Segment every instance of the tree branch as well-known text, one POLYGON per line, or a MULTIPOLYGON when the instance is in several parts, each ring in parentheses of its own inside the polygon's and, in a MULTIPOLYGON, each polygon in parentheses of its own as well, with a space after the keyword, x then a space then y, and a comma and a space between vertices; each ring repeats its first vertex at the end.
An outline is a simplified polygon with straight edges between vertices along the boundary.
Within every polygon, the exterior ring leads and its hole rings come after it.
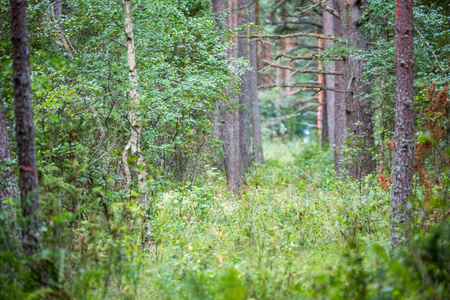
POLYGON ((278 39, 276 40, 283 39, 299 37, 308 37, 324 39, 331 40, 337 40, 337 38, 336 37, 322 34, 311 33, 305 32, 299 32, 295 33, 282 35, 272 34, 251 34, 247 36, 248 35, 239 35, 239 37, 247 38, 259 38, 278 39))
POLYGON ((291 88, 298 87, 308 89, 312 89, 323 90, 332 91, 338 93, 344 93, 344 91, 339 90, 331 88, 326 87, 318 84, 314 85, 310 84, 303 84, 299 83, 297 84, 278 84, 280 85, 274 84, 266 84, 258 86, 258 88, 277 88, 275 87, 291 88))
POLYGON ((314 74, 333 75, 342 75, 342 73, 341 72, 337 72, 318 70, 309 70, 299 69, 297 68, 284 65, 277 64, 266 60, 262 60, 262 64, 263 64, 268 66, 257 72, 262 72, 267 69, 271 67, 275 68, 286 69, 296 73, 314 74))

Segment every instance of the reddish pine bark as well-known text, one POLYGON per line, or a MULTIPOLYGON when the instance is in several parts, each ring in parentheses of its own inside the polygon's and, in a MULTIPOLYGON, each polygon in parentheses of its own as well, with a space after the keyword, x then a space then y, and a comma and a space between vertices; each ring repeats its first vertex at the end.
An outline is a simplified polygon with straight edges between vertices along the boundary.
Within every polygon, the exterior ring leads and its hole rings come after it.
POLYGON ((35 147, 35 138, 31 97, 31 86, 27 22, 26 18, 27 0, 10 0, 11 28, 14 91, 15 105, 16 136, 17 142, 17 154, 19 167, 19 185, 21 200, 22 215, 24 219, 24 224, 22 230, 22 246, 25 254, 32 255, 40 251, 40 229, 41 219, 39 197, 38 172, 37 171, 35 147))
POLYGON ((413 0, 396 0, 395 38, 396 42, 396 105, 395 124, 394 147, 393 174, 391 209, 391 225, 390 240, 393 245, 397 244, 403 236, 407 237, 410 232, 399 230, 399 225, 408 222, 410 218, 410 213, 408 205, 408 197, 412 194, 413 184, 414 143, 414 69, 413 36, 414 32, 413 17, 413 0))

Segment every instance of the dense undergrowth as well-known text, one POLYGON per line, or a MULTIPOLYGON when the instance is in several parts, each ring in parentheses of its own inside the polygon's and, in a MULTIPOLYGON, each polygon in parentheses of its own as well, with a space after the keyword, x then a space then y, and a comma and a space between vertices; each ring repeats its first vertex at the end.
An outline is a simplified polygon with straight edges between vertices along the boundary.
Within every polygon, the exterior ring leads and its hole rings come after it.
POLYGON ((47 250, 32 259, 14 257, 17 243, 2 229, 2 243, 9 246, 0 253, 0 299, 140 299, 419 299, 427 298, 444 299, 449 296, 450 231, 445 216, 413 226, 413 237, 409 243, 392 252, 388 242, 390 193, 377 186, 376 178, 368 177, 362 182, 337 181, 332 170, 332 159, 329 152, 321 150, 315 145, 306 145, 298 141, 288 142, 274 141, 265 145, 267 164, 256 168, 247 178, 244 194, 239 198, 233 197, 227 190, 224 174, 212 168, 192 183, 153 195, 154 227, 157 253, 147 253, 141 249, 139 224, 129 220, 137 219, 140 213, 135 203, 128 201, 114 203, 106 215, 100 203, 97 217, 84 216, 81 207, 80 212, 66 212, 45 217, 47 232, 45 242, 47 250))

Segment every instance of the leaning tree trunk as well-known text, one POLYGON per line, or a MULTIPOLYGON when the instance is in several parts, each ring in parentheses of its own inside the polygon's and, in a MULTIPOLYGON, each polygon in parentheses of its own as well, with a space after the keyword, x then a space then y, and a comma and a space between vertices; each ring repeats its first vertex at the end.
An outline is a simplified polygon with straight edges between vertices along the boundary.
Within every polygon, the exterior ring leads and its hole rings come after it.
MULTIPOLYGON (((343 72, 343 76, 345 105, 345 115, 347 132, 346 137, 350 142, 349 146, 358 149, 359 153, 354 159, 345 166, 349 175, 356 179, 360 179, 366 175, 373 173, 376 167, 374 158, 370 151, 374 146, 371 104, 362 97, 369 92, 369 88, 363 83, 362 78, 364 70, 364 61, 354 58, 358 53, 348 57, 344 57, 342 74, 343 72)), ((368 50, 368 40, 361 30, 361 16, 363 12, 363 6, 367 1, 355 0, 339 0, 339 11, 341 22, 342 38, 348 41, 355 49, 368 50)))
MULTIPOLYGON (((251 145, 250 116, 250 74, 249 70, 245 70, 241 77, 241 82, 239 98, 239 103, 243 106, 239 111, 240 127, 240 150, 244 170, 250 170, 252 166, 251 145)), ((244 37, 238 37, 238 57, 242 58, 248 61, 250 60, 249 55, 249 45, 248 38, 244 37)), ((248 8, 244 8, 242 11, 238 11, 238 26, 242 27, 249 22, 249 17, 248 8)), ((247 4, 248 0, 238 0, 237 7, 243 7, 247 4)), ((245 33, 248 31, 245 28, 245 33)), ((241 36, 245 34, 241 34, 241 36)))
POLYGON ((39 189, 35 145, 35 137, 31 97, 31 85, 27 22, 26 18, 27 0, 10 0, 11 28, 13 71, 14 94, 15 102, 15 113, 17 148, 18 165, 19 173, 19 185, 21 202, 22 214, 24 221, 22 229, 22 247, 26 255, 32 255, 41 251, 41 239, 40 235, 41 219, 41 215, 39 197, 39 189))
MULTIPOLYGON (((258 68, 257 53, 257 43, 255 39, 251 39, 249 42, 249 49, 250 65, 251 69, 250 74, 250 88, 249 92, 251 104, 252 125, 253 149, 253 156, 255 163, 260 164, 260 165, 264 164, 264 159, 262 146, 261 125, 261 120, 259 108, 258 93, 257 87, 258 85, 258 79, 257 72, 258 68)), ((249 18, 249 22, 257 25, 258 23, 256 11, 260 0, 255 0, 250 6, 249 18)))
MULTIPOLYGON (((221 140, 224 142, 223 149, 225 155, 224 160, 225 169, 228 187, 232 193, 239 194, 243 181, 242 164, 240 148, 240 137, 239 114, 239 110, 233 108, 239 103, 239 98, 237 94, 233 89, 230 83, 226 92, 227 101, 221 101, 220 106, 221 113, 220 120, 221 125, 220 130, 221 140)), ((237 29, 237 0, 212 0, 213 11, 216 15, 218 28, 222 30, 227 29, 237 29)), ((234 33, 232 36, 232 44, 227 51, 227 56, 229 61, 236 58, 238 54, 237 43, 237 37, 234 33)), ((234 74, 229 75, 233 77, 234 74)))
POLYGON ((414 28, 413 21, 413 0, 396 0, 395 38, 396 42, 396 105, 394 146, 393 175, 391 210, 391 223, 390 240, 393 245, 397 244, 404 235, 406 237, 410 234, 408 230, 404 231, 399 229, 399 225, 408 222, 410 218, 410 213, 408 205, 408 197, 412 194, 413 184, 414 144, 414 64, 413 41, 414 28))
POLYGON ((153 230, 149 216, 149 209, 147 199, 147 185, 146 166, 140 148, 141 122, 140 111, 140 105, 138 89, 138 82, 136 64, 136 60, 133 29, 132 18, 132 9, 131 0, 124 0, 124 12, 125 28, 127 48, 127 59, 129 70, 130 91, 129 96, 131 98, 129 115, 131 124, 130 137, 129 142, 124 151, 123 158, 123 163, 128 184, 136 184, 139 193, 138 200, 141 207, 144 211, 142 218, 144 233, 144 244, 147 249, 154 248, 153 230), (127 158, 129 149, 131 149, 131 155, 136 158, 136 163, 130 163, 132 171, 129 170, 127 158))

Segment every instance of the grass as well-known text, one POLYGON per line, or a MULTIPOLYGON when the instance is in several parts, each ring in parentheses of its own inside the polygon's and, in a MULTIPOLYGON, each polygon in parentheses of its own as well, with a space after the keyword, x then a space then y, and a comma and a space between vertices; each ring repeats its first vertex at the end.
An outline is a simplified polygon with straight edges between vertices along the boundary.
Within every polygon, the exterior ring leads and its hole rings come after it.
POLYGON ((156 216, 154 224, 157 253, 144 255, 134 243, 117 245, 122 258, 113 264, 115 269, 96 277, 84 270, 75 277, 74 282, 86 283, 86 278, 92 281, 89 289, 72 285, 74 296, 80 299, 114 298, 147 299, 281 299, 316 298, 320 281, 334 274, 342 264, 342 255, 347 249, 348 239, 386 244, 388 221, 386 213, 388 196, 371 182, 365 184, 364 194, 360 196, 357 184, 337 182, 332 171, 330 153, 298 141, 265 143, 266 164, 255 169, 253 173, 248 175, 243 195, 239 199, 227 192, 224 175, 213 169, 206 173, 197 186, 191 185, 159 195, 156 199, 156 216))
MULTIPOLYGON (((377 187, 377 179, 370 175, 360 182, 338 180, 334 174, 331 154, 315 145, 294 141, 275 140, 264 144, 266 165, 255 167, 252 173, 247 175, 242 195, 237 198, 227 191, 224 174, 214 169, 204 172, 196 182, 172 189, 165 188, 152 196, 152 204, 154 235, 157 251, 145 252, 142 247, 141 212, 135 200, 125 196, 119 191, 104 191, 106 204, 102 205, 102 198, 84 195, 86 204, 73 212, 67 211, 45 216, 44 252, 32 257, 21 257, 17 255, 20 244, 15 240, 7 226, 0 227, 0 299, 305 299, 448 299, 450 288, 450 217, 450 211, 445 205, 440 210, 423 210, 423 200, 411 199, 413 206, 412 238, 395 249, 391 248, 388 240, 390 192, 377 187)), ((46 212, 52 213, 48 192, 45 198, 46 212)), ((442 194, 436 193, 433 199, 445 202, 445 189, 442 194)))

